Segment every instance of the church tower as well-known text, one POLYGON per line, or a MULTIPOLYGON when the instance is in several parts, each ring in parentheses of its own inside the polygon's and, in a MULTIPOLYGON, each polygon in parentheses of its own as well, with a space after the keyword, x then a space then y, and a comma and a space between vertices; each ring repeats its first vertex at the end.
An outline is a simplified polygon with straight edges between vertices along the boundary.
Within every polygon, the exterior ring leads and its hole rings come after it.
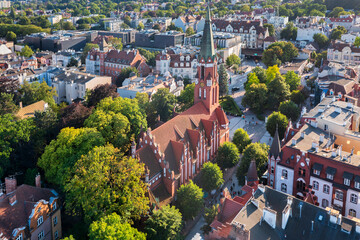
POLYGON ((211 20, 210 5, 207 6, 207 11, 201 44, 200 54, 198 58, 197 77, 195 81, 194 104, 199 102, 203 102, 207 109, 211 112, 219 105, 219 86, 218 82, 217 61, 213 39, 213 36, 211 20))

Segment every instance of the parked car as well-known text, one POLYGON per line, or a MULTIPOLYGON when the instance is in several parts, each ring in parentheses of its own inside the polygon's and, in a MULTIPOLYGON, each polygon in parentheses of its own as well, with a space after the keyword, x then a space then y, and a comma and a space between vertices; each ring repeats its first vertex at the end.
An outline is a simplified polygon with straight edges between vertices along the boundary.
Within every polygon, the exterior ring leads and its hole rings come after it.
POLYGON ((235 92, 240 90, 240 88, 238 87, 233 87, 232 90, 232 92, 235 92))

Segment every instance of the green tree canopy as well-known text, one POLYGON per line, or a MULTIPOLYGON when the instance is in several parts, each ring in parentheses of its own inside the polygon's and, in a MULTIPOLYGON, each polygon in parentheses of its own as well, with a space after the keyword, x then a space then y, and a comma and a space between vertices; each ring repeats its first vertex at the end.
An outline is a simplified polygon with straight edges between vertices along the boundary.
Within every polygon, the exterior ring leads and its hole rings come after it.
POLYGON ((51 142, 45 149, 44 153, 38 161, 38 166, 44 170, 46 178, 49 182, 63 186, 72 178, 75 170, 74 166, 81 156, 87 153, 96 146, 100 146, 105 144, 105 140, 96 129, 88 128, 81 128, 77 129, 71 128, 63 128, 56 139, 51 142))
POLYGON ((124 80, 129 77, 131 73, 134 73, 136 75, 138 74, 138 70, 134 67, 129 67, 122 69, 119 75, 117 76, 116 81, 116 85, 117 87, 121 87, 124 80))
POLYGON ((356 37, 353 45, 357 47, 359 47, 360 45, 360 37, 356 37))
POLYGON ((300 90, 295 90, 291 92, 290 99, 291 101, 299 105, 303 103, 305 101, 305 97, 300 90))
POLYGON ((21 50, 19 54, 21 55, 19 56, 23 56, 29 58, 27 57, 31 57, 34 53, 31 48, 27 45, 25 45, 21 50))
POLYGON ((201 185, 204 189, 205 191, 209 192, 214 189, 218 188, 224 183, 223 174, 219 166, 215 163, 208 162, 204 164, 203 165, 201 171, 201 185))
POLYGON ((245 88, 246 91, 249 91, 250 90, 250 86, 253 84, 259 84, 260 82, 256 74, 257 73, 252 72, 248 74, 246 83, 245 88))
POLYGON ((240 153, 244 152, 243 151, 246 147, 248 145, 252 142, 248 134, 244 129, 240 128, 235 131, 232 141, 237 147, 240 153))
POLYGON ((230 168, 236 165, 239 160, 239 151, 234 143, 230 142, 224 142, 218 149, 218 155, 217 153, 216 161, 218 164, 222 169, 229 168, 230 168))
POLYGON ((159 239, 168 240, 176 239, 179 235, 182 228, 182 215, 179 211, 175 206, 166 205, 152 214, 145 223, 145 230, 147 234, 147 239, 151 240, 155 240, 159 239))
POLYGON ((277 127, 278 129, 280 138, 281 140, 284 136, 286 129, 288 125, 288 121, 287 117, 283 114, 279 112, 274 112, 268 117, 267 121, 266 126, 267 131, 269 132, 271 136, 274 136, 276 129, 277 127))
POLYGON ((6 41, 12 41, 16 43, 17 37, 17 36, 14 32, 10 31, 8 31, 5 37, 6 41))
POLYGON ((109 39, 109 42, 114 48, 118 50, 122 50, 123 46, 123 44, 121 38, 120 38, 113 37, 109 39))
POLYGON ((188 27, 186 30, 186 35, 189 36, 196 34, 195 33, 194 29, 192 27, 188 27))
POLYGON ((347 33, 347 31, 345 27, 341 26, 337 26, 336 28, 332 30, 331 35, 331 39, 334 40, 341 39, 341 36, 346 33, 347 33))
POLYGON ((243 158, 242 156, 241 162, 236 174, 239 182, 239 184, 243 185, 248 169, 252 160, 255 160, 257 168, 258 176, 260 176, 265 172, 268 159, 268 154, 269 146, 265 144, 263 144, 256 142, 257 143, 252 143, 248 145, 245 149, 243 153, 243 158))
POLYGON ((80 214, 84 215, 86 221, 90 222, 113 212, 118 213, 124 220, 138 219, 148 211, 149 200, 145 196, 147 189, 145 182, 141 179, 144 177, 144 165, 140 164, 138 160, 127 157, 123 157, 121 153, 111 145, 96 147, 80 158, 74 166, 74 174, 70 181, 65 185, 67 209, 74 214, 80 214))
POLYGON ((291 40, 295 41, 297 37, 297 29, 292 22, 289 22, 286 26, 281 32, 280 34, 282 39, 291 40))
POLYGON ((266 28, 268 28, 269 34, 271 36, 275 36, 275 28, 273 24, 265 23, 263 26, 266 28))
POLYGON ((14 94, 3 92, 1 92, 0 95, 0 115, 3 115, 9 113, 13 114, 17 112, 19 110, 19 106, 15 103, 14 98, 14 94))
POLYGON ((272 106, 277 107, 278 107, 280 103, 284 101, 289 99, 290 95, 289 85, 285 82, 284 78, 279 74, 276 74, 276 76, 274 80, 270 82, 268 86, 269 93, 269 97, 268 100, 270 105, 270 102, 272 106))
POLYGON ((235 65, 240 65, 241 61, 240 57, 239 56, 235 54, 231 54, 226 60, 226 65, 229 67, 235 65))
POLYGON ((91 107, 95 106, 103 99, 108 97, 112 97, 113 98, 118 97, 117 89, 115 85, 105 84, 100 84, 102 85, 98 85, 93 89, 88 91, 87 98, 86 97, 87 106, 91 107))
POLYGON ((285 82, 289 85, 290 89, 290 91, 293 91, 297 89, 301 82, 301 77, 293 71, 288 71, 285 75, 285 82))
POLYGON ((328 17, 333 17, 338 18, 340 15, 340 13, 345 11, 343 7, 337 7, 333 8, 333 10, 329 13, 328 17))
POLYGON ((196 216, 200 210, 203 205, 203 196, 204 194, 201 188, 199 187, 190 180, 189 184, 185 184, 180 187, 177 192, 177 205, 185 220, 190 219, 196 216))
POLYGON ((329 43, 329 38, 323 34, 319 33, 313 35, 314 42, 318 44, 320 48, 321 49, 326 48, 329 43))
POLYGON ((62 24, 62 28, 65 30, 76 30, 76 29, 72 22, 67 21, 63 23, 62 24))
POLYGON ((247 106, 254 110, 257 113, 261 113, 266 107, 268 96, 268 90, 265 84, 261 83, 262 84, 252 84, 246 92, 242 100, 242 104, 243 106, 247 106))
POLYGON ((290 119, 294 122, 299 118, 300 114, 300 108, 293 102, 289 100, 287 101, 281 102, 278 110, 283 114, 289 119, 290 119))
POLYGON ((124 222, 120 216, 115 213, 113 213, 103 217, 97 221, 95 221, 90 225, 89 232, 89 240, 107 240, 111 239, 122 240, 146 240, 146 236, 144 233, 140 232, 135 228, 131 227, 129 223, 124 222))
POLYGON ((185 86, 185 88, 180 94, 177 98, 177 101, 179 105, 179 111, 184 111, 191 107, 194 103, 194 95, 195 83, 193 83, 185 86))
POLYGON ((156 112, 160 117, 161 121, 165 122, 167 121, 171 118, 176 101, 176 98, 174 94, 170 93, 168 88, 161 88, 152 96, 152 100, 150 104, 156 111, 156 112))
POLYGON ((228 91, 229 77, 225 67, 224 64, 221 64, 219 68, 218 75, 219 73, 219 94, 220 96, 224 96, 228 94, 228 91))
POLYGON ((48 86, 46 82, 44 81, 40 83, 38 82, 29 83, 28 81, 24 81, 24 83, 19 90, 22 96, 21 100, 25 106, 37 102, 41 100, 43 100, 49 104, 50 106, 54 106, 55 104, 54 96, 58 96, 55 90, 55 88, 48 86))

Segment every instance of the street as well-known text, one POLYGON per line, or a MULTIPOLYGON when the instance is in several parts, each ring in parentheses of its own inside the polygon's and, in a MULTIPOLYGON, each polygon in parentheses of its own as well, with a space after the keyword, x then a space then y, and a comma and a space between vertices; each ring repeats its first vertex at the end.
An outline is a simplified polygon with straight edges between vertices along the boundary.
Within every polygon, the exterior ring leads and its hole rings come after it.
MULTIPOLYGON (((239 117, 228 116, 229 122, 229 130, 230 140, 232 140, 234 134, 237 129, 242 128, 247 131, 249 135, 253 142, 259 142, 269 144, 271 144, 272 140, 270 136, 267 132, 265 126, 265 122, 257 119, 255 114, 248 110, 243 110, 245 118, 239 117)), ((229 94, 233 97, 235 101, 240 107, 242 110, 241 100, 245 93, 244 84, 247 78, 247 74, 254 68, 256 67, 256 62, 247 60, 243 65, 246 64, 247 71, 243 75, 235 74, 228 70, 229 75, 231 79, 231 83, 229 87, 229 94), (232 94, 231 89, 235 87, 240 89, 232 94)), ((197 223, 186 237, 185 240, 198 240, 205 239, 200 228, 206 223, 202 216, 197 223)), ((222 188, 226 187, 230 190, 231 186, 234 192, 240 192, 242 186, 238 185, 238 181, 236 177, 236 171, 228 182, 222 188)), ((219 203, 219 195, 216 198, 216 203, 219 203)))

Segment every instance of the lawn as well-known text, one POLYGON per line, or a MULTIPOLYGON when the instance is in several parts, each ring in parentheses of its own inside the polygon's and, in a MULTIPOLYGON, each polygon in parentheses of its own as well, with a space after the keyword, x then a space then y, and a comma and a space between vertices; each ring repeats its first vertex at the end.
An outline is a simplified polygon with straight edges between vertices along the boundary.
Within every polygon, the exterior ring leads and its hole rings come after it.
POLYGON ((225 96, 220 99, 220 104, 223 109, 227 115, 228 114, 234 116, 240 116, 243 114, 239 107, 231 96, 225 96))

